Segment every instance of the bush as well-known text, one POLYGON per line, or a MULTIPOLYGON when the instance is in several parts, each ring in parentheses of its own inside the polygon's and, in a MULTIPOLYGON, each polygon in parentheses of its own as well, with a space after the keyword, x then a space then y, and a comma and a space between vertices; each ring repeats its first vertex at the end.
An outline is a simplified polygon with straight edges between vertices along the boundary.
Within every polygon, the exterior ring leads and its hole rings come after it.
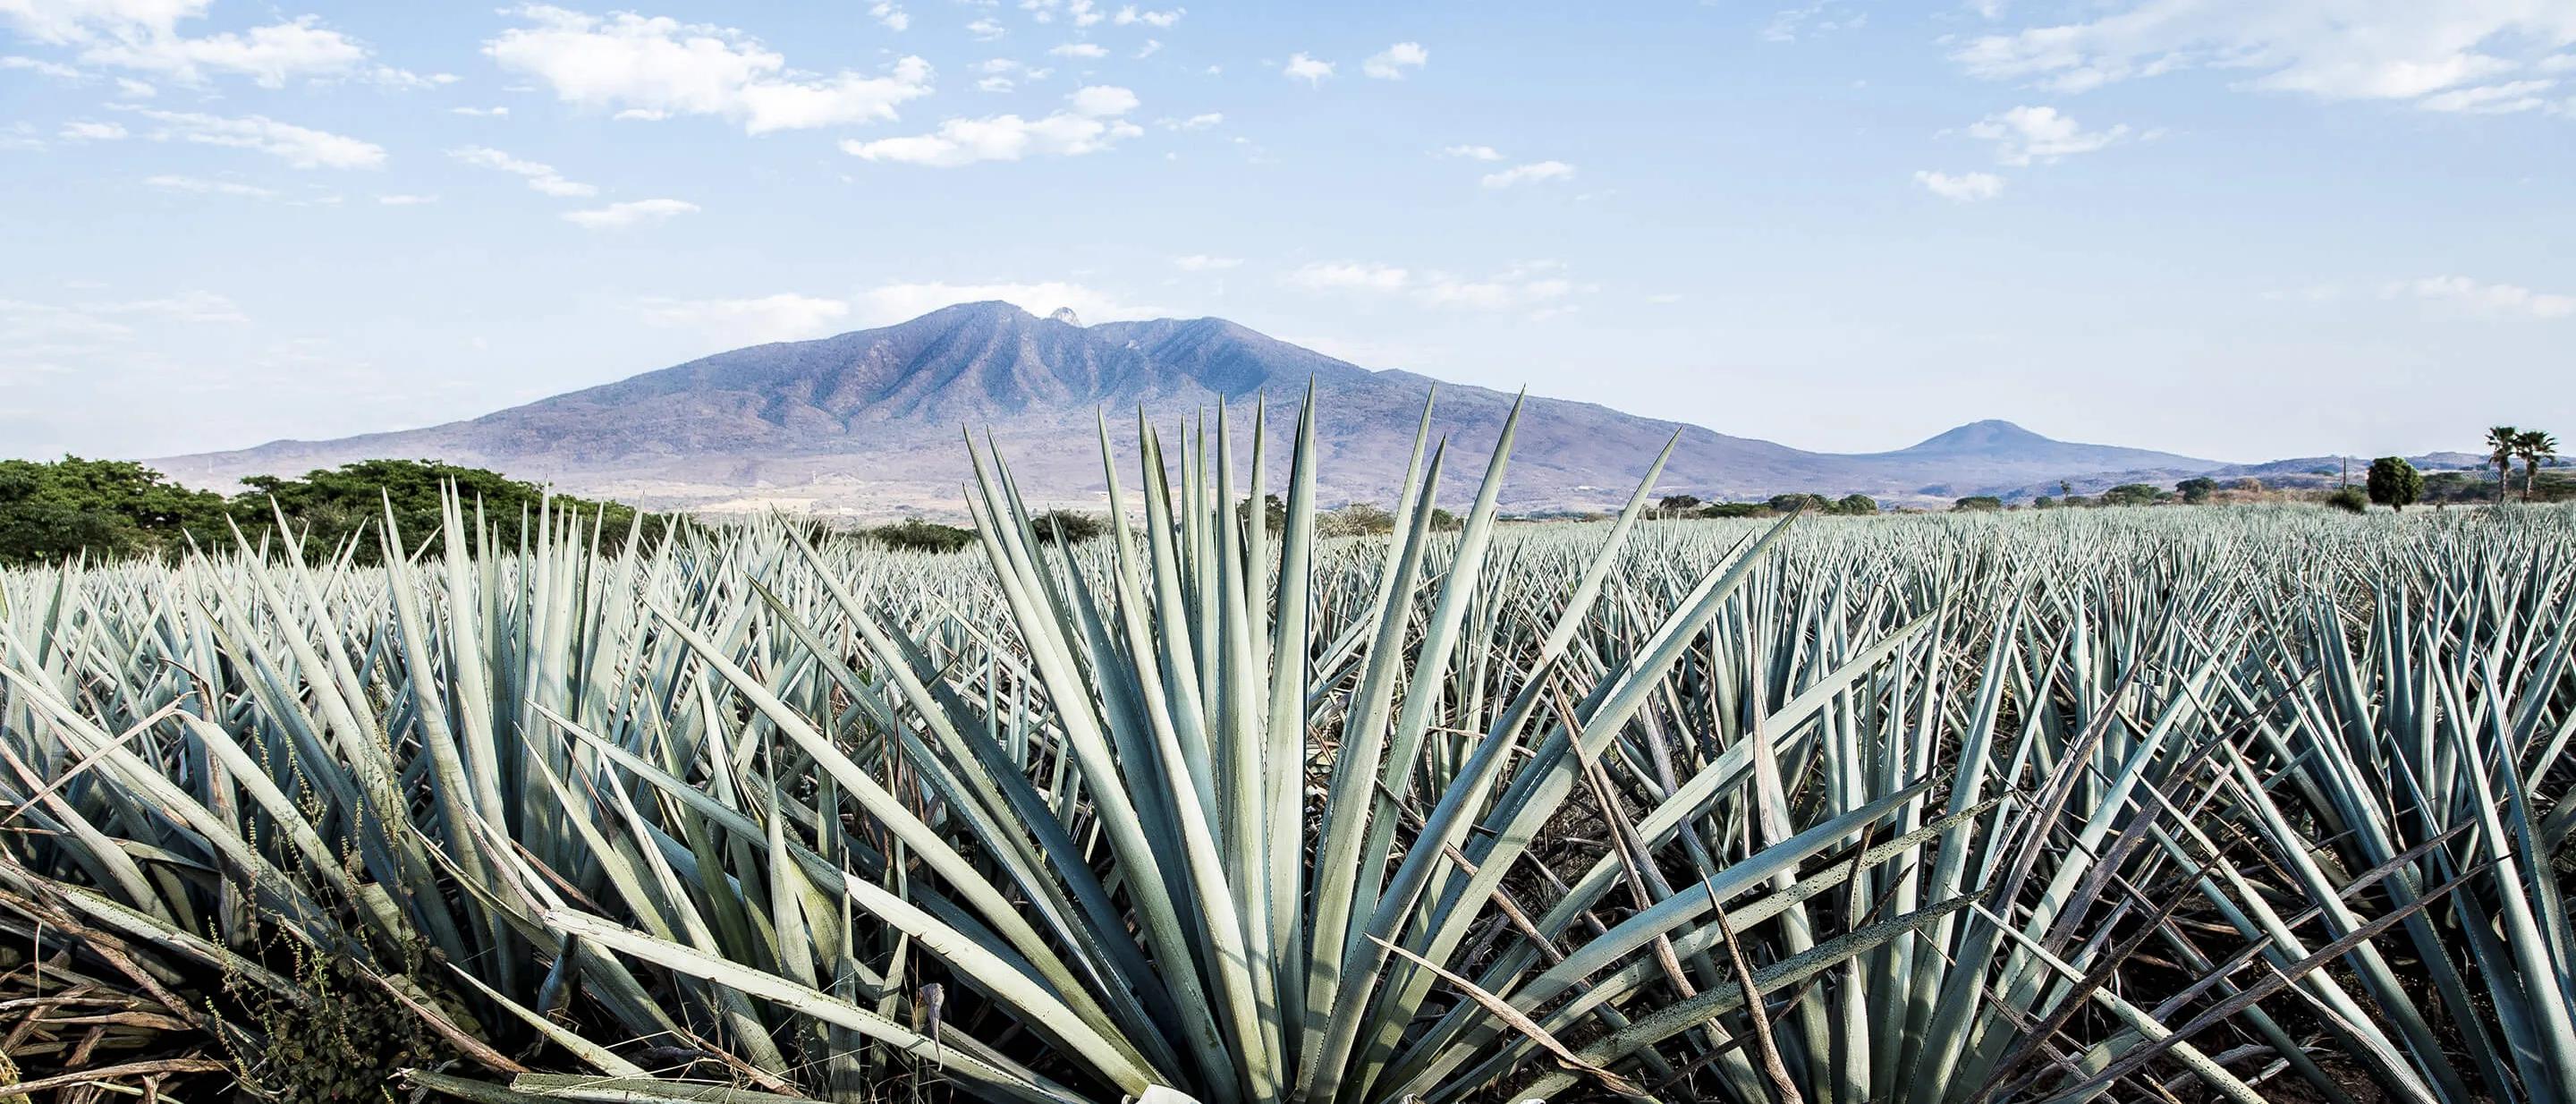
POLYGON ((1068 546, 1081 543, 1105 534, 1108 530, 1106 519, 1099 516, 1066 509, 1056 509, 1037 515, 1030 519, 1037 541, 1045 544, 1062 543, 1068 546))
POLYGON ((972 530, 927 521, 919 518, 910 518, 901 522, 862 530, 862 537, 898 550, 929 552, 951 552, 960 550, 976 542, 976 536, 972 530))
POLYGON ((1873 498, 1863 494, 1853 493, 1833 502, 1831 512, 1849 516, 1862 516, 1878 514, 1881 505, 1873 498))
POLYGON ((2342 487, 2324 497, 2324 503, 2331 508, 2355 514, 2367 513, 2368 499, 2361 489, 2350 487, 2342 487))
POLYGON ((2219 488, 2216 480, 2205 477, 2195 477, 2180 481, 2176 486, 2176 490, 2185 504, 2205 504, 2214 497, 2219 488))
POLYGON ((1833 503, 1820 495, 1806 493, 1774 495, 1768 501, 1768 506, 1775 513, 1786 514, 1803 510, 1815 513, 1824 513, 1832 511, 1833 503))
POLYGON ((1337 537, 1392 533, 1394 518, 1390 512, 1372 503, 1356 502, 1319 516, 1316 523, 1319 535, 1337 537))
POLYGON ((2113 487, 2103 493, 2102 499, 2105 504, 2119 506, 2154 504, 2169 497, 2169 493, 2149 484, 2131 483, 2113 487))
POLYGON ((2033 499, 2031 506, 2035 509, 2055 509, 2059 504, 2057 500, 2051 496, 2041 495, 2033 499))
POLYGON ((79 555, 105 559, 164 552, 183 547, 188 532, 205 540, 223 532, 224 500, 220 495, 183 488, 139 463, 66 457, 58 462, 0 461, 0 563, 19 564, 59 561, 79 555))
POLYGON ((1953 512, 1991 512, 2003 510, 2003 502, 1996 496, 1967 496, 1954 501, 1953 512))
POLYGON ((2421 473, 2406 459, 2394 455, 2374 459, 2367 472, 2366 487, 2370 501, 2390 506, 2399 512, 2422 497, 2425 481, 2421 473))

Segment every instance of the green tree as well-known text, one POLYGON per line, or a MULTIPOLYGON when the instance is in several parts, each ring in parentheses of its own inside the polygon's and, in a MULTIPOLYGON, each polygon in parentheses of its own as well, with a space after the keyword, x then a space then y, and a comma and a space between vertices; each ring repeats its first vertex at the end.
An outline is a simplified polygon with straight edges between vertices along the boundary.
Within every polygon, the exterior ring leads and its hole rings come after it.
POLYGON ((1704 505, 1703 500, 1696 496, 1688 494, 1674 494, 1661 497, 1658 501, 1656 509, 1661 515, 1675 517, 1684 516, 1704 505))
POLYGON ((1774 495, 1766 503, 1775 513, 1786 514, 1801 510, 1824 514, 1831 509, 1832 503, 1821 495, 1805 493, 1774 495))
POLYGON ((2519 457, 2520 430, 2510 424, 2490 427, 2483 443, 2489 448, 2488 462, 2494 465, 2498 472, 2495 501, 2500 505, 2506 501, 2508 479, 2512 465, 2519 457))
POLYGON ((1997 496, 1965 496, 1954 501, 1953 512, 1990 512, 2003 510, 2003 503, 1997 496))
MULTIPOLYGON (((469 525, 479 517, 490 524, 499 550, 516 550, 522 531, 519 519, 543 508, 555 513, 578 513, 596 527, 604 547, 619 547, 637 526, 637 511, 625 505, 550 493, 546 487, 489 470, 431 460, 376 459, 310 471, 300 477, 252 476, 241 481, 247 489, 232 498, 227 510, 254 543, 274 527, 276 515, 282 512, 303 541, 309 558, 328 557, 354 538, 357 561, 374 563, 382 553, 379 540, 364 537, 380 528, 389 504, 405 544, 417 547, 441 529, 443 489, 452 486, 462 500, 469 525)), ((640 532, 649 541, 660 539, 668 518, 646 517, 640 532)))
POLYGON ((0 563, 52 562, 79 555, 105 559, 178 550, 189 535, 207 541, 223 534, 224 499, 215 493, 189 489, 138 463, 67 456, 59 462, 0 461, 0 563))
POLYGON ((2330 508, 2350 513, 2359 514, 2366 512, 2368 500, 2361 489, 2347 486, 2339 488, 2327 495, 2323 501, 2330 508))
MULTIPOLYGON (((1274 493, 1263 495, 1262 514, 1266 530, 1275 533, 1284 531, 1287 510, 1279 495, 1274 493)), ((1252 505, 1248 499, 1237 506, 1238 520, 1248 526, 1252 515, 1252 505)))
POLYGON ((1317 526, 1318 534, 1324 536, 1347 536, 1392 533, 1394 516, 1383 508, 1371 503, 1355 502, 1320 517, 1317 526))
POLYGON ((896 550, 931 552, 951 552, 961 550, 975 543, 977 538, 972 530, 931 522, 918 518, 908 518, 903 521, 862 530, 861 537, 896 550))
POLYGON ((2558 444, 2553 435, 2539 430, 2524 430, 2516 433, 2514 439, 2514 453, 2524 464, 2526 476, 2523 499, 2528 503, 2533 500, 2540 465, 2544 460, 2556 457, 2555 450, 2558 444))
POLYGON ((2140 483, 2116 485, 2102 493, 2102 499, 2106 504, 2118 506, 2145 505, 2156 503, 2168 497, 2168 493, 2152 485, 2140 483))
POLYGON ((2211 500, 2219 489, 2217 482, 2213 479, 2205 477, 2192 477, 2176 483, 2176 490, 2186 504, 2204 504, 2211 500))
POLYGON ((1833 503, 1831 512, 1839 514, 1855 516, 1876 515, 1880 509, 1879 503, 1873 498, 1863 494, 1856 493, 1847 495, 1833 503))
POLYGON ((1099 516, 1068 509, 1054 509, 1030 518, 1034 533, 1040 543, 1060 543, 1069 546, 1085 542, 1107 532, 1107 522, 1099 516))
POLYGON ((2058 507, 2059 503, 2056 498, 2046 495, 2041 495, 2034 498, 2031 503, 2033 509, 2052 509, 2058 507))
POLYGON ((2420 500, 2424 487, 2424 477, 2412 464, 2402 457, 2386 456, 2373 460, 2365 477, 2369 501, 2391 506, 2400 513, 2405 506, 2420 500))

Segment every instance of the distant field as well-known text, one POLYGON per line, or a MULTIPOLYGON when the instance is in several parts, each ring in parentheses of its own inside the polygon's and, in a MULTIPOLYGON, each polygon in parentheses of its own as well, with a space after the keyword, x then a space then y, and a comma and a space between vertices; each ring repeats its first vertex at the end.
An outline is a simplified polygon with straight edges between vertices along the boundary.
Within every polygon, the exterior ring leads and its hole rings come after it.
POLYGON ((2566 915, 2576 728, 2576 507, 2346 514, 2300 505, 1718 521, 1647 521, 1645 487, 1612 522, 1499 527, 1492 492, 1451 531, 1432 531, 1430 482, 1476 486, 1483 456, 1412 479, 1389 538, 1315 538, 1311 466, 1264 525, 1238 506, 1262 458, 1181 453, 1127 529, 1065 549, 1035 525, 991 457, 970 503, 983 538, 961 554, 896 553, 760 521, 595 553, 583 517, 546 516, 520 551, 487 553, 463 503, 380 567, 218 551, 179 563, 0 572, 0 855, 1 999, 71 989, 127 1022, 108 1037, 0 1002, 22 1077, 135 1065, 101 1080, 214 1100, 232 1076, 295 1100, 375 1093, 386 1077, 468 1099, 1117 1101, 1156 1089, 1214 1101, 1662 1100, 2576 1100, 2576 947, 2566 915), (28 951, 59 957, 37 986, 28 951))

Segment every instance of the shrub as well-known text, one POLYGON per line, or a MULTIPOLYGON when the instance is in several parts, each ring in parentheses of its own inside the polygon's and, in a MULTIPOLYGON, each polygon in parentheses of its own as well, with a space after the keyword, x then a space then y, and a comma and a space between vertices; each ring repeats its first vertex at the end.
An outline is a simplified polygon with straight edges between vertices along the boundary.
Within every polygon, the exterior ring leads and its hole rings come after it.
POLYGON ((909 518, 901 522, 867 529, 861 534, 864 538, 897 550, 929 552, 954 552, 972 544, 977 540, 972 530, 931 522, 918 518, 909 518))
POLYGON ((2169 497, 2169 493, 2148 484, 2132 483, 2115 486, 2104 492, 2101 498, 2105 504, 2119 506, 2142 505, 2154 504, 2169 497))
POLYGON ((1809 493, 1774 495, 1768 501, 1768 505, 1775 513, 1786 514, 1804 510, 1820 514, 1830 512, 1833 504, 1823 496, 1809 493))
POLYGON ((1965 496, 1954 501, 1953 512, 1990 512, 2002 510, 2004 505, 1998 496, 1965 496))
POLYGON ((2323 500, 2330 508, 2354 514, 2361 514, 2367 511, 2369 500, 2360 488, 2344 487, 2327 494, 2323 500))
POLYGON ((1383 534, 1393 531, 1394 519, 1392 513, 1372 503, 1355 502, 1317 518, 1318 534, 1325 536, 1353 536, 1383 534))
POLYGON ((2209 502, 2215 495, 2219 488, 2216 480, 2205 477, 2196 477, 2179 481, 2176 486, 2177 492, 2185 504, 2203 504, 2209 502))
POLYGON ((2385 456, 2373 460, 2367 472, 2366 487, 2370 501, 2389 506, 2400 513, 2405 506, 2419 501, 2424 489, 2424 477, 2408 460, 2396 456, 2385 456))
POLYGON ((1033 531, 1041 543, 1052 543, 1078 544, 1108 533, 1108 525, 1104 517, 1067 509, 1055 509, 1030 518, 1033 531))

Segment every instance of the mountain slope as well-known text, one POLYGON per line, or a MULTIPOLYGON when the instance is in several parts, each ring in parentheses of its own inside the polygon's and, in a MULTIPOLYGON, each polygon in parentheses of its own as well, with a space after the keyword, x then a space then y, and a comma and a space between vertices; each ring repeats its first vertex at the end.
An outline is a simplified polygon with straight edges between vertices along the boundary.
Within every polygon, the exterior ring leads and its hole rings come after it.
MULTIPOLYGON (((954 305, 896 325, 816 340, 747 347, 444 426, 318 442, 291 441, 154 462, 175 477, 206 484, 384 456, 437 457, 661 508, 736 510, 777 506, 869 515, 952 511, 970 470, 960 430, 991 434, 1034 501, 1090 505, 1103 493, 1096 420, 1105 414, 1125 459, 1133 463, 1131 419, 1141 414, 1167 435, 1223 401, 1243 449, 1256 400, 1283 429, 1310 381, 1318 394, 1320 467, 1327 501, 1387 500, 1399 487, 1424 398, 1438 387, 1433 430, 1453 447, 1442 497, 1466 498, 1515 397, 1399 371, 1371 371, 1216 318, 1081 324, 1065 311, 1043 319, 1001 302, 954 305)), ((1898 452, 1858 455, 1816 453, 1567 400, 1529 397, 1504 502, 1514 509, 1597 508, 1622 499, 1670 437, 1680 440, 1660 486, 1712 498, 1806 491, 1921 501, 2113 470, 2201 471, 2221 465, 2171 454, 2055 441, 2004 422, 1975 422, 1898 452)))

